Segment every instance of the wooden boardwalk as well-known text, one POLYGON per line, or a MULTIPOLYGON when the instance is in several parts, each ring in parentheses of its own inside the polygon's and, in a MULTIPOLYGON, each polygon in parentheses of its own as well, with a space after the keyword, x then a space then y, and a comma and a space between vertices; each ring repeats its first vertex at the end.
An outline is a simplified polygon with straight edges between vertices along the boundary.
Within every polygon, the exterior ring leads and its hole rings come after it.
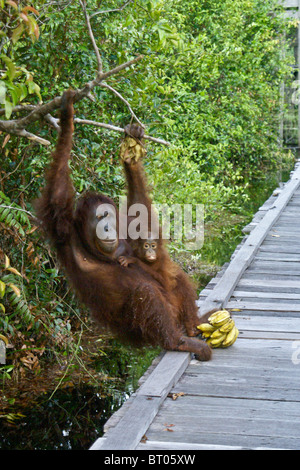
POLYGON ((216 349, 210 362, 202 363, 192 359, 188 353, 168 352, 157 358, 142 379, 140 387, 120 409, 106 423, 105 434, 92 445, 91 450, 173 450, 222 449, 300 449, 300 164, 298 163, 290 179, 281 190, 276 191, 254 217, 253 222, 243 230, 250 232, 235 252, 230 263, 208 285, 200 295, 199 304, 201 314, 215 306, 233 309, 232 313, 240 332, 237 342, 228 349, 216 349))

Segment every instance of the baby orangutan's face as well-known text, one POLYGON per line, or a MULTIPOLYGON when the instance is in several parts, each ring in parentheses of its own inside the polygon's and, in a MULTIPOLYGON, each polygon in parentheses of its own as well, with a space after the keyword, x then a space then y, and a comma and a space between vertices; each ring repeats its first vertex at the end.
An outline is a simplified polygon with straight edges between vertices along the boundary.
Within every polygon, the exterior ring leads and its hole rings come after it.
POLYGON ((146 240, 143 245, 143 254, 144 260, 149 262, 151 263, 157 260, 157 242, 153 240, 146 240))

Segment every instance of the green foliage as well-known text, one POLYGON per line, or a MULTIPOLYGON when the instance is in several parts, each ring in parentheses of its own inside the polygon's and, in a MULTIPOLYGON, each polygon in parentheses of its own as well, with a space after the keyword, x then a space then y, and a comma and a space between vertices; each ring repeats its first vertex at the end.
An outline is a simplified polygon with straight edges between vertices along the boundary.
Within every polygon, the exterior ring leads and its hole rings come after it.
POLYGON ((0 283, 0 300, 1 298, 0 309, 2 314, 0 317, 0 322, 1 330, 5 331, 14 332, 10 324, 14 321, 21 329, 25 325, 35 321, 31 313, 25 296, 22 290, 22 284, 18 279, 22 279, 22 275, 15 268, 11 267, 9 258, 5 255, 5 265, 2 271, 0 283), (9 313, 7 313, 7 307, 9 304, 9 313), (17 322, 15 321, 15 317, 17 317, 17 322))
POLYGON ((30 311, 26 298, 21 294, 21 290, 16 285, 16 281, 15 276, 9 274, 1 276, 1 281, 6 285, 8 294, 9 294, 9 299, 6 301, 9 302, 12 313, 7 317, 3 323, 4 328, 5 330, 5 324, 8 324, 8 319, 10 323, 16 316, 21 325, 20 328, 24 325, 34 321, 34 318, 30 311))
POLYGON ((25 210, 24 210, 15 203, 10 200, 4 193, 0 191, 0 223, 3 223, 9 227, 17 230, 22 237, 26 236, 25 235, 25 229, 30 230, 31 226, 29 218, 25 210))
POLYGON ((2 70, 0 84, 0 105, 5 109, 5 117, 9 120, 14 107, 21 102, 30 94, 35 94, 41 101, 40 89, 39 85, 33 80, 33 74, 25 67, 17 62, 19 43, 25 38, 25 43, 29 39, 34 43, 39 37, 39 28, 36 19, 38 13, 36 9, 22 1, 17 3, 10 0, 2 0, 0 6, 0 19, 2 24, 1 35, 2 39, 0 59, 0 65, 2 70))

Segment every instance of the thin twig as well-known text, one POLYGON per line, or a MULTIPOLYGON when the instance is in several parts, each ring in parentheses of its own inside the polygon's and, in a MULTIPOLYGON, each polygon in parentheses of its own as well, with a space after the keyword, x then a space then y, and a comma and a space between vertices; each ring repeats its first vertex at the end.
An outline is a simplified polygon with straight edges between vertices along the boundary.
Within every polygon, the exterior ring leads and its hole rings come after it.
POLYGON ((99 50, 96 43, 93 32, 91 27, 89 15, 88 14, 86 8, 85 0, 79 0, 80 4, 82 7, 84 14, 89 34, 94 50, 96 55, 98 67, 97 68, 98 74, 101 74, 103 69, 102 65, 102 61, 99 50))
MULTIPOLYGON (((12 114, 15 113, 25 111, 30 111, 36 108, 36 105, 32 105, 28 104, 26 105, 19 105, 15 106, 12 110, 12 114)), ((4 115, 5 113, 5 109, 3 108, 4 109, 0 109, 0 115, 4 115)))
POLYGON ((100 85, 100 83, 113 75, 115 75, 122 71, 124 69, 129 67, 134 64, 143 59, 144 55, 140 55, 135 58, 116 67, 115 68, 103 73, 99 74, 98 75, 95 79, 87 83, 82 89, 77 91, 75 96, 74 99, 75 102, 80 100, 84 97, 87 97, 90 93, 93 88, 100 85))
POLYGON ((101 82, 101 86, 111 91, 122 101, 126 104, 131 115, 138 123, 142 128, 146 128, 145 127, 138 118, 132 109, 129 103, 119 92, 109 85, 104 82, 101 82))
POLYGON ((39 144, 43 145, 47 146, 51 144, 50 141, 49 141, 38 136, 29 132, 24 129, 16 129, 14 133, 13 131, 14 134, 23 137, 25 137, 30 140, 34 142, 41 143, 39 144))
POLYGON ((121 11, 128 5, 132 2, 132 0, 128 0, 124 5, 119 8, 107 10, 100 11, 96 12, 91 15, 90 14, 90 19, 100 14, 105 14, 113 12, 119 12, 121 11))
POLYGON ((32 218, 34 218, 34 215, 30 212, 24 209, 23 209, 16 207, 12 207, 14 206, 0 204, 0 207, 3 208, 4 208, 17 211, 26 213, 28 215, 32 218))

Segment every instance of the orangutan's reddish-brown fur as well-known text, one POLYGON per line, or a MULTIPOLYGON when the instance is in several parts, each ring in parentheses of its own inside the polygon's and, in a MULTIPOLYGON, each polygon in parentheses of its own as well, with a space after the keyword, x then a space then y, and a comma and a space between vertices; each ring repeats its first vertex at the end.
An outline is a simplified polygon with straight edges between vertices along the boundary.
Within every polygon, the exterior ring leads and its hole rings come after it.
MULTIPOLYGON (((196 304, 197 295, 195 286, 186 273, 176 264, 171 260, 161 235, 161 228, 156 226, 159 237, 151 238, 156 242, 157 246, 156 252, 157 257, 154 262, 148 263, 143 257, 143 245, 144 241, 149 236, 130 241, 134 253, 136 257, 128 257, 128 264, 137 262, 136 258, 142 261, 144 269, 152 275, 164 288, 168 293, 170 300, 177 314, 177 320, 178 324, 183 325, 188 336, 194 336, 200 333, 195 327, 205 320, 208 316, 199 320, 197 313, 198 310, 196 304)), ((136 161, 127 158, 124 163, 124 168, 127 181, 128 191, 128 209, 133 204, 140 203, 146 206, 148 213, 148 230, 151 226, 151 201, 141 160, 136 161)), ((126 126, 126 133, 141 141, 143 134, 143 130, 137 125, 126 126)), ((152 224, 158 224, 157 220, 152 220, 152 224)))
MULTIPOLYGON (((114 204, 110 199, 100 194, 89 193, 81 197, 74 210, 74 192, 68 164, 72 145, 73 123, 73 93, 70 89, 62 96, 61 117, 61 131, 49 170, 46 176, 46 186, 37 204, 37 215, 45 231, 57 253, 58 258, 79 298, 90 310, 95 319, 101 324, 107 326, 122 339, 127 340, 136 345, 159 345, 168 350, 177 350, 194 352, 200 360, 208 360, 211 356, 211 349, 202 341, 184 336, 176 320, 177 315, 162 285, 158 282, 138 264, 127 268, 120 265, 116 258, 116 254, 98 250, 92 241, 89 222, 94 215, 97 206, 102 203, 114 204)), ((124 243, 123 252, 127 254, 126 242, 120 240, 120 244, 124 243)))

